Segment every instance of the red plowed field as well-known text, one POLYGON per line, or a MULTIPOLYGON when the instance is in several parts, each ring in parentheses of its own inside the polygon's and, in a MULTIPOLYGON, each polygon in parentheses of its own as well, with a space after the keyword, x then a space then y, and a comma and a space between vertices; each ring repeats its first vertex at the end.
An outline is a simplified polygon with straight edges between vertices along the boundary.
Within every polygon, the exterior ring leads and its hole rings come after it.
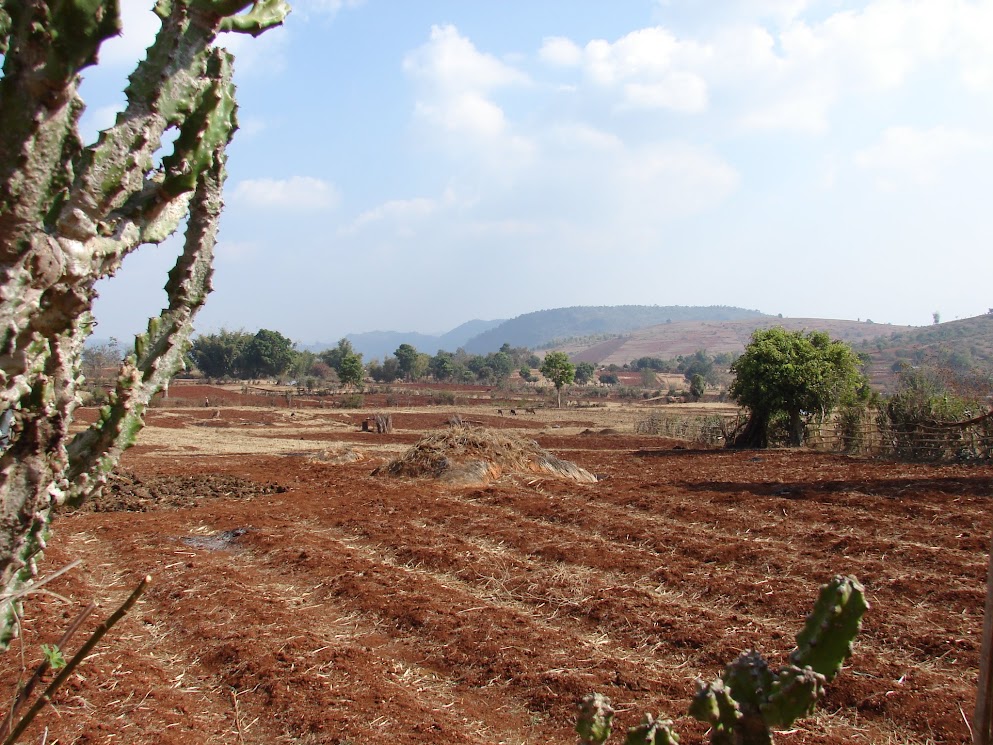
POLYGON ((360 413, 246 409, 156 411, 113 486, 90 510, 58 516, 42 574, 80 557, 84 563, 49 585, 69 602, 38 595, 26 601, 23 640, 0 658, 3 694, 9 696, 23 663, 29 668, 90 598, 102 603, 91 627, 117 605, 147 572, 154 584, 132 613, 110 633, 23 739, 27 743, 570 743, 577 699, 598 690, 613 700, 622 729, 650 711, 675 718, 684 743, 705 743, 705 727, 684 715, 697 677, 711 678, 744 649, 757 648, 779 663, 790 649, 821 584, 838 572, 861 579, 872 604, 852 658, 816 714, 776 737, 780 743, 968 743, 979 654, 993 487, 993 467, 906 465, 803 452, 728 452, 676 448, 677 443, 636 435, 619 419, 616 434, 594 434, 610 424, 608 413, 584 422, 582 413, 544 411, 515 423, 545 448, 601 476, 595 485, 517 475, 475 488, 371 476, 371 470, 415 441, 418 430, 445 426, 442 414, 398 412, 396 435, 359 433, 360 413), (346 447, 361 459, 343 464, 328 458, 346 447))

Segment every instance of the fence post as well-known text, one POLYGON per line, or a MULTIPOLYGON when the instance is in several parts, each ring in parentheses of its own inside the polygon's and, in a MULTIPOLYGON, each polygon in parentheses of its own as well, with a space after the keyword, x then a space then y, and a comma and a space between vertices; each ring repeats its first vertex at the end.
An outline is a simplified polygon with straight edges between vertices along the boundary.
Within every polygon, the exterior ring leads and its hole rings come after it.
POLYGON ((991 745, 991 714, 993 714, 993 683, 991 679, 993 655, 993 536, 991 536, 990 553, 988 560, 987 583, 983 630, 976 703, 973 725, 973 745, 991 745))

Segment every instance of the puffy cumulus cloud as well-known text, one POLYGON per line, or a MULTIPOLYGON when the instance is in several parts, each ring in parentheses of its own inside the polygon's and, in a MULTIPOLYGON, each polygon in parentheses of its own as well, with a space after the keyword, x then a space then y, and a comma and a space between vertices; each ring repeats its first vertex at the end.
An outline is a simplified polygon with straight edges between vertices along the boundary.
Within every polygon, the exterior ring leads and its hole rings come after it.
POLYGON ((706 110, 708 101, 707 84, 701 77, 688 73, 674 73, 655 83, 630 83, 625 85, 623 91, 624 95, 623 108, 640 109, 668 109, 684 113, 700 113, 706 110))
POLYGON ((427 43, 406 56, 402 69, 418 84, 417 97, 414 109, 415 119, 426 126, 424 133, 428 139, 441 139, 442 146, 457 158, 472 157, 492 171, 503 171, 517 168, 530 161, 533 155, 533 144, 511 126, 504 110, 494 98, 498 90, 506 88, 531 87, 531 80, 524 72, 492 55, 481 52, 453 26, 434 26, 427 43))
MULTIPOLYGON (((635 30, 614 42, 598 39, 588 42, 582 50, 582 66, 587 79, 601 89, 615 90, 618 95, 618 107, 630 109, 667 109, 685 113, 700 113, 708 107, 708 86, 706 81, 697 71, 704 67, 713 50, 707 45, 693 40, 679 39, 668 29, 659 27, 635 30)), ((557 42, 557 46, 564 48, 565 40, 557 42)))
POLYGON ((502 109, 484 96, 475 92, 465 92, 437 101, 418 101, 415 106, 416 115, 438 126, 450 131, 470 133, 488 138, 499 137, 506 129, 506 118, 502 109))
POLYGON ((235 204, 262 210, 293 212, 301 212, 323 210, 335 208, 340 200, 340 195, 336 187, 330 183, 317 178, 302 176, 295 176, 288 179, 273 179, 265 178, 244 180, 237 184, 232 191, 231 201, 235 204))
POLYGON ((877 184, 883 189, 893 189, 905 184, 927 185, 938 180, 946 169, 981 154, 993 154, 993 136, 977 134, 969 131, 941 126, 928 129, 917 129, 905 126, 887 128, 876 143, 857 152, 854 157, 854 162, 859 168, 875 172, 877 176, 877 184))
MULTIPOLYGON (((636 30, 614 41, 595 39, 583 46, 581 64, 588 81, 616 96, 618 109, 656 108, 696 114, 717 106, 745 129, 782 130, 821 135, 829 129, 832 111, 848 99, 870 96, 908 86, 914 73, 948 62, 965 84, 980 94, 993 86, 993 5, 987 0, 877 0, 844 4, 810 0, 731 0, 697 33, 680 36, 664 26, 636 30)), ((539 56, 546 60, 569 60, 577 42, 557 37, 544 43, 539 56)), ((692 4, 690 0, 660 0, 660 9, 692 4)))
POLYGON ((993 81, 993 47, 978 40, 993 35, 993 10, 988 2, 970 2, 966 0, 874 0, 857 9, 836 12, 815 23, 796 17, 775 35, 756 23, 723 31, 714 40, 714 62, 705 73, 707 79, 738 100, 741 122, 748 127, 822 133, 828 129, 831 111, 846 98, 877 94, 906 86, 913 74, 940 61, 950 61, 966 83, 993 81))
POLYGON ((601 39, 590 41, 584 49, 584 59, 587 73, 599 84, 609 85, 632 80, 651 80, 678 70, 698 66, 710 56, 711 49, 693 40, 680 40, 670 31, 661 26, 634 31, 612 43, 601 39))
POLYGON ((426 84, 429 88, 448 94, 470 91, 483 92, 510 85, 525 85, 529 83, 528 76, 516 68, 503 62, 492 55, 480 52, 469 39, 461 35, 455 26, 432 26, 429 42, 407 55, 403 62, 403 69, 410 75, 426 84))
POLYGON ((581 64, 583 57, 583 51, 579 46, 568 38, 560 37, 545 37, 539 52, 539 59, 550 65, 560 67, 574 67, 581 64))

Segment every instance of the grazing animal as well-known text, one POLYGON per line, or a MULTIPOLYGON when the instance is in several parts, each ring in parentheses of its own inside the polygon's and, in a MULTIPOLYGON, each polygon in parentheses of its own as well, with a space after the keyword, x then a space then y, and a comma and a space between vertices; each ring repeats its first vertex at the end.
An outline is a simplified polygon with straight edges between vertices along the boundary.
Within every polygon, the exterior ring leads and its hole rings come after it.
POLYGON ((516 410, 514 409, 510 409, 510 414, 516 416, 517 414, 516 410))
POLYGON ((502 409, 498 409, 497 412, 499 415, 503 416, 503 411, 502 409))
POLYGON ((526 413, 534 415, 536 412, 534 408, 526 408, 525 411, 526 413))

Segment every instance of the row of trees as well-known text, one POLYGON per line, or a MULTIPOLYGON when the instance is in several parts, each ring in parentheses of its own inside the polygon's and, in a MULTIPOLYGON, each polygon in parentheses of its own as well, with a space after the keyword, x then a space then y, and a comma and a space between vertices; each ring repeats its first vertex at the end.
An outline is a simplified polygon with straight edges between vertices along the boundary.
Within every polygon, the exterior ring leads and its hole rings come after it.
MULTIPOLYGON (((680 373, 689 381, 689 393, 697 400, 709 382, 728 380, 728 396, 749 411, 748 421, 731 444, 741 447, 766 447, 780 436, 790 445, 802 445, 805 432, 812 419, 824 419, 838 407, 864 407, 872 396, 865 373, 868 356, 856 354, 849 345, 821 332, 792 332, 779 328, 755 331, 742 356, 735 358, 728 354, 710 355, 705 350, 667 360, 642 356, 625 367, 653 376, 658 372, 680 373)), ((359 386, 367 374, 378 382, 414 381, 426 378, 457 383, 500 383, 517 371, 525 382, 536 380, 531 371, 536 368, 556 387, 559 406, 564 385, 590 383, 597 375, 596 367, 589 362, 572 363, 564 352, 549 352, 542 361, 528 349, 504 346, 497 352, 484 355, 442 351, 432 356, 402 343, 391 357, 366 364, 347 339, 341 339, 335 347, 318 353, 296 350, 292 341, 277 332, 263 329, 254 334, 224 330, 196 338, 189 353, 192 363, 208 377, 248 378, 290 376, 298 380, 312 379, 359 386)), ((904 378, 919 390, 921 375, 908 366, 904 378)), ((613 366, 599 373, 599 380, 609 383, 617 381, 613 366)), ((897 395, 890 407, 902 405, 903 398, 897 395)), ((102 364, 108 364, 99 354, 90 354, 102 364)))
POLYGON ((440 351, 434 356, 419 351, 410 344, 402 343, 391 357, 366 363, 347 338, 340 339, 336 346, 318 353, 296 349, 292 341, 278 332, 262 329, 254 335, 246 332, 222 330, 216 333, 200 335, 193 341, 189 355, 190 363, 207 377, 245 379, 265 377, 285 377, 302 381, 310 378, 316 381, 358 385, 367 375, 377 382, 416 381, 429 376, 438 381, 493 384, 507 379, 517 370, 526 381, 542 361, 527 348, 513 348, 506 344, 497 352, 484 355, 470 354, 461 349, 454 352, 440 351))

